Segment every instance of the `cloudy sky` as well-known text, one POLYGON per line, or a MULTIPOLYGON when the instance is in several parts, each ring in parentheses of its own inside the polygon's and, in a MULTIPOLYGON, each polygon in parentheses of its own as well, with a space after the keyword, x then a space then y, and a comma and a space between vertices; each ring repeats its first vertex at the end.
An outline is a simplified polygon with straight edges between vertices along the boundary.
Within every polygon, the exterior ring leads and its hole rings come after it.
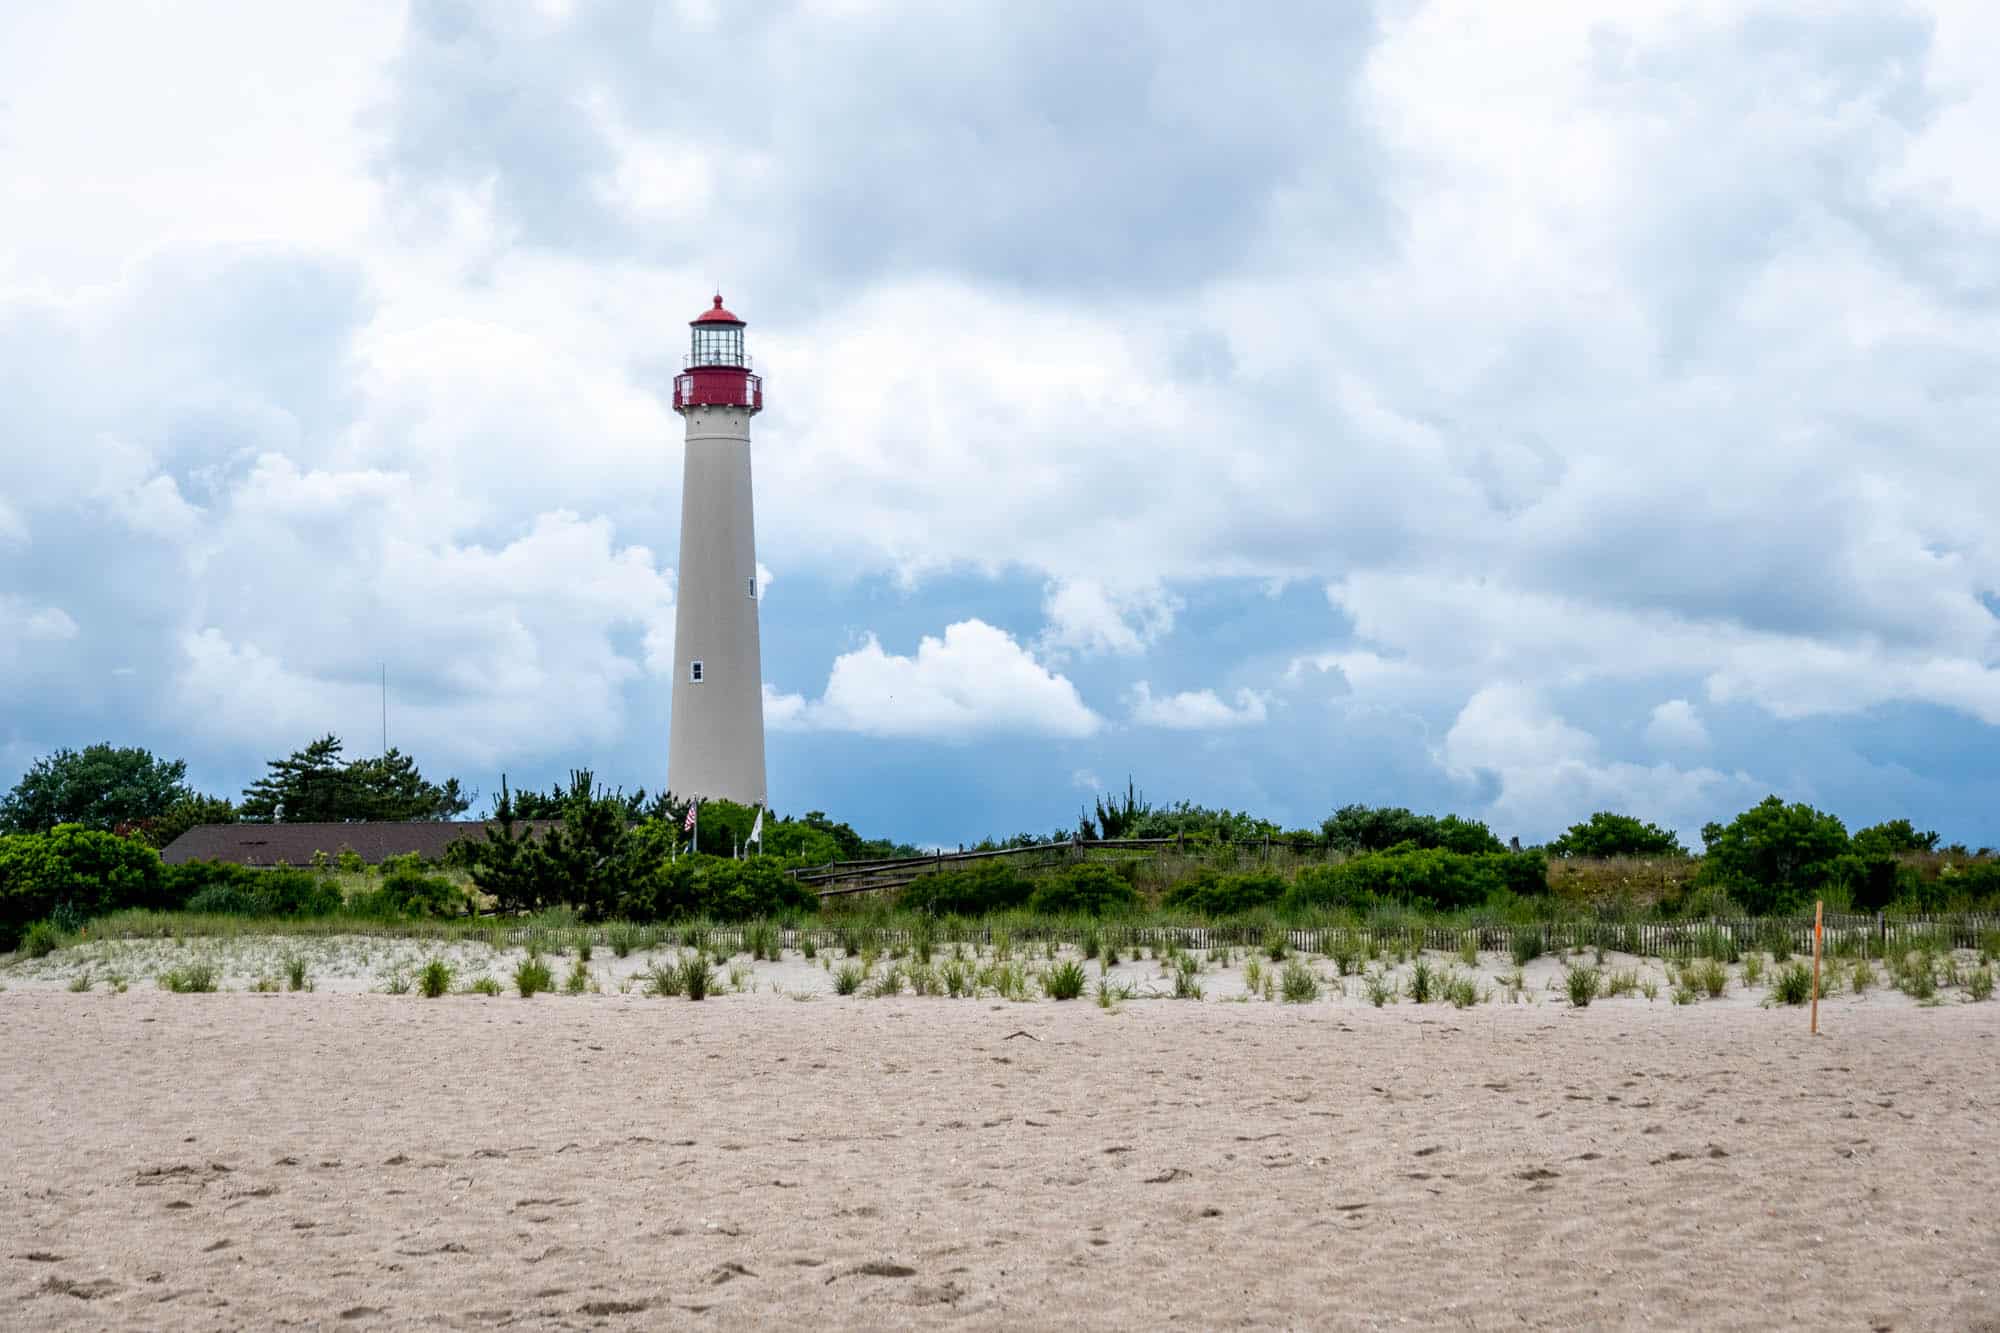
POLYGON ((64 1, 0 7, 0 782, 54 747, 110 739, 186 757, 200 786, 232 794, 276 756, 327 730, 372 753, 386 665, 392 742, 486 792, 588 766, 627 788, 664 782, 682 447, 668 397, 691 319, 718 285, 743 317, 768 390, 755 448, 772 801, 914 840, 948 842, 1066 823, 1099 784, 1258 810, 1303 825, 1352 800, 1477 814, 1531 841, 1604 807, 1694 830, 1775 791, 1865 822, 1906 814, 1966 842, 2000 842, 2000 172, 2000 19, 1989 4, 1264 4, 1250 10, 1143 3, 936 5, 867 0, 267 5, 64 1))

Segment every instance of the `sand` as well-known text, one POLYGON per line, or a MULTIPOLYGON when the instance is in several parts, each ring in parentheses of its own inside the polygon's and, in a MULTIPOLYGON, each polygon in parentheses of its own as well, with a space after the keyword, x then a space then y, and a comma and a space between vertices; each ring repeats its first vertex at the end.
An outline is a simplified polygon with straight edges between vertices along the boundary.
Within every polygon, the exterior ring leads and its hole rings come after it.
POLYGON ((1398 1006, 1128 1002, 1117 1006, 906 998, 793 1000, 771 989, 698 1003, 623 995, 424 999, 374 994, 69 994, 10 983, 0 998, 0 1105, 8 1207, 0 1210, 0 1325, 9 1328, 876 1328, 1403 1327, 2000 1328, 1994 1216, 2000 1181, 2000 1002, 1919 1008, 1869 997, 1830 1000, 1816 1041, 1802 1011, 1721 1004, 1398 1006))

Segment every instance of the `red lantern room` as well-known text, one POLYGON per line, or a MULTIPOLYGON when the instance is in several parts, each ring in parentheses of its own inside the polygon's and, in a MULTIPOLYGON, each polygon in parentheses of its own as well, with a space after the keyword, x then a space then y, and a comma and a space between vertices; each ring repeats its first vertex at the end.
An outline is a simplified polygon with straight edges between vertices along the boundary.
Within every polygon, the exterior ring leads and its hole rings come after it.
POLYGON ((684 361, 685 369, 674 381, 674 407, 677 412, 699 407, 736 407, 754 414, 762 409, 761 377, 751 372, 751 361, 744 349, 744 321, 723 307, 723 297, 717 293, 711 307, 691 322, 691 349, 684 361))

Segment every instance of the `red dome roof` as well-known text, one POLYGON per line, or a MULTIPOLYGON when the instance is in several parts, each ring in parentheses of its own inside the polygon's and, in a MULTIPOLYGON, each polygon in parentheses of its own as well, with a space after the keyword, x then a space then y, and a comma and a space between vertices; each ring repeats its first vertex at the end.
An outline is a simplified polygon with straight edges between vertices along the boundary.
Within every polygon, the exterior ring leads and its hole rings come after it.
POLYGON ((723 307, 723 297, 718 292, 713 299, 713 306, 691 321, 691 326, 706 323, 722 323, 743 325, 744 321, 723 307))

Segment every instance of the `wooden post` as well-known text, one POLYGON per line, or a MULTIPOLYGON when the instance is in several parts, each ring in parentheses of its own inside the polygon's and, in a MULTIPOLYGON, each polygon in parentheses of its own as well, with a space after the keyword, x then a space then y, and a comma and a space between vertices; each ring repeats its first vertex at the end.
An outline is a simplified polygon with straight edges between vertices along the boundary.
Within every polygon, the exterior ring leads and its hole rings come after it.
POLYGON ((1811 1033, 1817 1036, 1817 1015, 1820 984, 1823 920, 1823 901, 1816 901, 1815 920, 1813 935, 1813 986, 1811 1006, 1811 1033))

